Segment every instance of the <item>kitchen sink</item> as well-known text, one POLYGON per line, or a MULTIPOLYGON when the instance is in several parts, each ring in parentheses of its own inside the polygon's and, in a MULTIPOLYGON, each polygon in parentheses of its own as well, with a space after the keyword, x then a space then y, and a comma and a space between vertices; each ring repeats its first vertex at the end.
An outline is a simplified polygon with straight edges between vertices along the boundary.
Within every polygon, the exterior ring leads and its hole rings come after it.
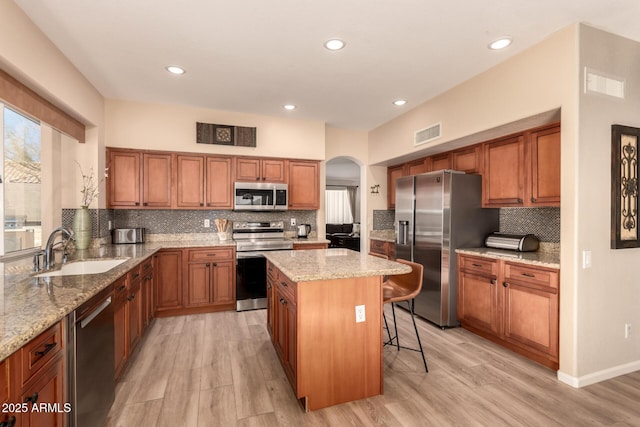
POLYGON ((45 272, 35 275, 35 277, 67 276, 76 275, 82 275, 97 274, 106 272, 128 260, 129 258, 119 259, 111 259, 89 260, 72 262, 64 265, 59 269, 45 272))

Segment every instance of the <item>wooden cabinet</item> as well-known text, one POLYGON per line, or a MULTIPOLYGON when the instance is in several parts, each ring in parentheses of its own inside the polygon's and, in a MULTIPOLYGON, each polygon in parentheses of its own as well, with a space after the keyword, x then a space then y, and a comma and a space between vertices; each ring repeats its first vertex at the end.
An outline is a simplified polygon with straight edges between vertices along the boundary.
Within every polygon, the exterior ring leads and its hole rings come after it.
POLYGON ((122 373, 127 362, 128 348, 129 344, 128 341, 127 308, 127 300, 128 296, 127 287, 126 276, 123 276, 114 283, 114 346, 115 376, 117 380, 122 373))
POLYGON ((115 149, 107 149, 108 156, 107 201, 108 207, 115 208, 172 208, 172 155, 168 153, 145 152, 137 150, 115 149))
POLYGON ((251 158, 237 157, 235 169, 235 181, 239 181, 252 182, 259 181, 271 183, 287 183, 287 169, 286 165, 287 161, 284 159, 271 159, 251 158))
POLYGON ((319 209, 320 204, 319 181, 320 183, 319 168, 319 162, 315 161, 289 160, 289 208, 299 210, 315 210, 319 209))
POLYGON ((483 207, 523 206, 525 198, 525 142, 523 134, 484 144, 484 150, 483 201, 483 207))
POLYGON ((452 169, 452 157, 453 157, 451 152, 447 152, 436 155, 430 157, 431 161, 431 171, 435 171, 448 169, 452 169))
POLYGON ((232 168, 233 158, 224 156, 184 155, 179 153, 176 157, 176 186, 177 190, 176 205, 179 208, 202 209, 233 209, 232 168))
POLYGON ((143 174, 142 185, 142 203, 143 207, 152 208, 172 208, 172 160, 173 156, 171 154, 142 152, 142 170, 143 174))
POLYGON ((176 206, 180 208, 191 208, 195 209, 204 207, 205 199, 205 156, 184 155, 180 154, 176 156, 176 186, 177 190, 176 201, 176 206))
POLYGON ((0 405, 3 405, 3 410, 0 414, 0 425, 5 426, 9 426, 16 422, 16 413, 10 412, 8 410, 4 410, 4 404, 13 403, 14 397, 13 374, 11 361, 10 358, 0 362, 0 405))
POLYGON ((395 243, 387 241, 372 239, 370 239, 370 245, 369 254, 382 257, 391 260, 395 260, 395 243))
POLYGON ((155 264, 156 268, 154 276, 154 288, 156 311, 158 313, 169 310, 182 308, 183 304, 182 269, 182 250, 161 250, 155 256, 155 264))
POLYGON ((328 406, 382 394, 382 280, 380 276, 342 279, 330 279, 296 283, 268 262, 266 275, 271 278, 271 299, 268 303, 267 323, 275 350, 297 397, 308 411, 328 406), (354 305, 364 305, 366 309, 366 322, 354 323, 354 305))
POLYGON ((4 376, 11 381, 3 385, 3 393, 2 398, 11 403, 26 404, 29 410, 19 413, 1 415, 0 420, 6 415, 6 422, 12 422, 11 417, 15 417, 16 426, 50 427, 65 426, 65 420, 65 375, 64 345, 61 321, 28 343, 0 364, 4 370, 0 377, 4 376), (32 410, 34 405, 43 405, 56 410, 32 410))
POLYGON ((452 169, 454 170, 472 174, 482 174, 483 168, 482 169, 483 162, 482 149, 482 145, 474 145, 474 146, 453 151, 452 156, 452 169))
POLYGON ((235 255, 232 248, 204 248, 202 249, 191 249, 187 251, 187 272, 185 306, 187 308, 202 306, 211 306, 220 309, 232 309, 235 305, 235 255))
POLYGON ((553 369, 558 369, 559 357, 558 347, 559 337, 559 308, 558 304, 559 274, 558 270, 513 262, 466 255, 458 255, 459 268, 458 275, 458 315, 462 326, 474 332, 553 369))
POLYGON ((108 167, 107 190, 107 201, 108 207, 117 208, 135 208, 139 207, 141 203, 140 184, 141 179, 140 166, 140 152, 132 151, 111 150, 107 150, 108 167))
POLYGON ((483 207, 532 206, 560 206, 560 124, 532 129, 520 134, 484 144, 483 207))
POLYGON ((293 246, 293 250, 303 250, 322 249, 327 249, 328 247, 328 243, 296 243, 294 242, 293 246))
POLYGON ((205 200, 206 208, 211 209, 233 209, 234 205, 234 201, 232 175, 233 158, 229 157, 224 157, 220 156, 216 157, 210 156, 206 156, 206 181, 205 186, 206 196, 205 200))
POLYGON ((560 160, 561 156, 560 149, 560 126, 556 125, 551 127, 540 129, 529 134, 529 139, 530 143, 529 147, 531 163, 529 186, 530 196, 529 201, 532 206, 560 206, 560 160))
POLYGON ((388 209, 394 209, 395 207, 396 180, 401 177, 406 176, 404 164, 397 166, 388 168, 387 185, 388 190, 387 195, 388 209))
POLYGON ((295 297, 295 283, 291 282, 284 276, 280 276, 275 286, 275 298, 273 310, 275 331, 274 342, 274 346, 281 360, 286 374, 292 384, 296 384, 297 368, 297 307, 295 297))
POLYGON ((458 317, 465 325, 477 328, 495 334, 499 334, 498 324, 499 320, 497 284, 497 261, 491 261, 481 258, 465 257, 460 259, 460 270, 458 284, 458 317))
POLYGON ((150 325, 153 318, 155 309, 154 305, 153 286, 153 259, 149 258, 143 262, 140 268, 142 276, 141 281, 142 316, 142 330, 143 334, 150 325))
POLYGON ((423 158, 414 161, 408 162, 406 166, 406 175, 414 175, 423 173, 431 171, 431 158, 423 158))
POLYGON ((139 268, 135 267, 129 274, 129 282, 127 302, 127 314, 128 346, 128 355, 132 354, 140 340, 142 336, 143 318, 143 309, 141 293, 141 278, 139 268))

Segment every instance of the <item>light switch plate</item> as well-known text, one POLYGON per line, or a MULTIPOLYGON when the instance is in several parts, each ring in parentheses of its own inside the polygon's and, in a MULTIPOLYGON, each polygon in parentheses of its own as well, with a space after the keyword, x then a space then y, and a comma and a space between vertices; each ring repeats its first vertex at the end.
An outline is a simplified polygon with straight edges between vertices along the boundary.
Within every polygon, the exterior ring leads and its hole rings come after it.
POLYGON ((205 228, 209 228, 210 226, 210 219, 205 219, 204 222, 204 226, 205 228))
POLYGON ((587 269, 592 267, 592 254, 590 250, 584 250, 583 253, 583 269, 587 269))
POLYGON ((365 322, 366 318, 365 313, 365 305, 359 305, 355 307, 356 323, 358 323, 365 322))

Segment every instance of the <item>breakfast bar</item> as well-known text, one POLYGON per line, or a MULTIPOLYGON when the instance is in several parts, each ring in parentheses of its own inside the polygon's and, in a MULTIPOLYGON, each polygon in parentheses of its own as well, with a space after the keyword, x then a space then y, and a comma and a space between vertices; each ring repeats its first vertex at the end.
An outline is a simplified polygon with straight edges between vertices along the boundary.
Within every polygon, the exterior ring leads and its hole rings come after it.
POLYGON ((411 268, 402 264, 346 249, 283 251, 266 252, 267 264, 267 326, 277 353, 297 397, 307 411, 382 394, 383 389, 382 340, 382 276, 409 273, 411 268))

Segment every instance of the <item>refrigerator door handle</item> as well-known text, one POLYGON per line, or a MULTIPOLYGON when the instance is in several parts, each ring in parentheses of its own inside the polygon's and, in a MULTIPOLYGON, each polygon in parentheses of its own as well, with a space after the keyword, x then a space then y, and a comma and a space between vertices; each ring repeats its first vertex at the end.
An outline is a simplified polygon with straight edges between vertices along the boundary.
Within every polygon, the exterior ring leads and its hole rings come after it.
POLYGON ((408 238, 409 222, 410 221, 399 221, 398 224, 398 229, 397 244, 402 245, 407 245, 408 238))

